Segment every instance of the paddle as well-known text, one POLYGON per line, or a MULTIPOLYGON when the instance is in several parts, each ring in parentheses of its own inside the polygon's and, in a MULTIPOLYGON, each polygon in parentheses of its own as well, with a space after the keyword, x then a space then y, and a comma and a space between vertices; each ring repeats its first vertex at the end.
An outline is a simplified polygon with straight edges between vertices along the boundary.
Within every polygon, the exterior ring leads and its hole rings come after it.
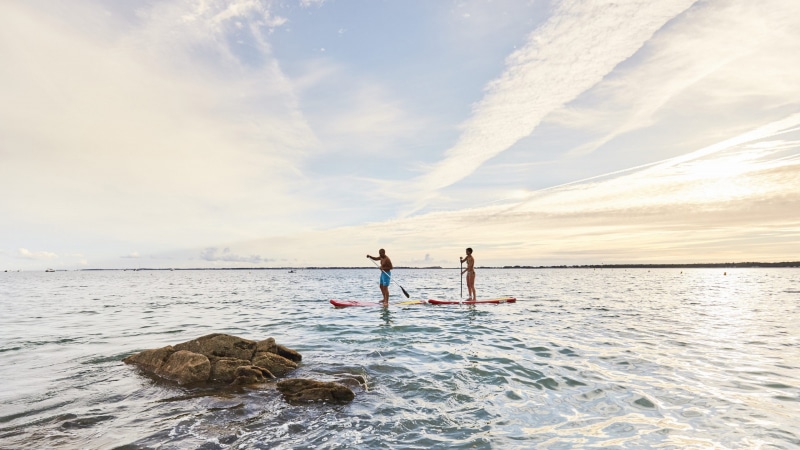
MULTIPOLYGON (((410 297, 407 291, 398 283, 391 278, 391 275, 387 274, 394 283, 401 289, 406 298, 408 298, 410 297)), ((386 272, 382 270, 374 260, 370 259, 373 263, 374 264, 378 267, 381 272, 386 273, 386 272)))
POLYGON ((461 293, 460 295, 463 300, 463 261, 460 257, 460 278, 461 284, 460 282, 461 288, 461 293))

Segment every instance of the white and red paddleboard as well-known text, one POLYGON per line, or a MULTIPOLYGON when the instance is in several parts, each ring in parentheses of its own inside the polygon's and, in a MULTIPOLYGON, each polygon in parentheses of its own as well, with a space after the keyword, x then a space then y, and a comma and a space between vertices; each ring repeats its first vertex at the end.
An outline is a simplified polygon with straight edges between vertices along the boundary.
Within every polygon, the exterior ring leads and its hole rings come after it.
MULTIPOLYGON (((379 306, 383 306, 383 303, 369 301, 355 300, 341 300, 331 299, 330 302, 333 306, 338 307, 356 307, 379 306)), ((396 305, 403 305, 424 304, 428 302, 425 300, 410 300, 393 304, 396 305)))

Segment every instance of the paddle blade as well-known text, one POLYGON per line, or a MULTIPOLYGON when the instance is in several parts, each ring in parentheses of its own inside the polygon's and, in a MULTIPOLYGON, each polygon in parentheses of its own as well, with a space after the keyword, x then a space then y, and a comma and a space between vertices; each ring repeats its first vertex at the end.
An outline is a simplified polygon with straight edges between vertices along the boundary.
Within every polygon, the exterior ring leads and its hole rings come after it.
POLYGON ((409 298, 410 297, 407 291, 401 286, 400 287, 401 289, 406 298, 409 298))

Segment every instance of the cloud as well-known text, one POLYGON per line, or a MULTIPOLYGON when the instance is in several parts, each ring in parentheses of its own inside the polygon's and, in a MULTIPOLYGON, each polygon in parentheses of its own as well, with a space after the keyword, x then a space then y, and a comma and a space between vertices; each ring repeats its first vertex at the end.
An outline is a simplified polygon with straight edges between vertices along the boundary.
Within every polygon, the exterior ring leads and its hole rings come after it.
POLYGON ((210 247, 203 250, 200 255, 200 259, 207 261, 218 262, 256 263, 268 262, 272 260, 256 255, 245 256, 234 254, 229 248, 225 248, 220 254, 218 248, 210 247))
POLYGON ((602 135, 570 151, 572 157, 584 155, 622 135, 655 124, 657 113, 675 101, 682 102, 672 107, 684 115, 689 102, 698 109, 709 103, 718 109, 731 106, 719 104, 760 96, 770 103, 765 109, 773 108, 800 94, 800 83, 795 75, 800 68, 797 58, 785 58, 791 51, 780 51, 780 47, 800 45, 800 38, 795 31, 800 25, 800 3, 777 0, 755 4, 745 1, 729 1, 721 4, 710 3, 694 8, 666 30, 661 31, 643 47, 636 62, 620 69, 596 86, 574 105, 554 114, 553 120, 560 124, 589 131, 602 131, 602 135), (772 64, 764 64, 765 55, 776 55, 784 55, 772 64))
POLYGON ((19 248, 16 253, 16 256, 23 259, 34 260, 51 260, 59 258, 58 254, 53 252, 43 251, 31 251, 25 248, 19 248))
POLYGON ((155 53, 163 52, 170 57, 180 56, 193 64, 204 59, 211 64, 223 62, 216 69, 223 71, 231 70, 231 62, 247 67, 257 63, 269 64, 269 59, 264 58, 271 50, 266 37, 276 29, 286 24, 287 19, 272 12, 272 2, 245 0, 210 0, 206 1, 171 2, 159 2, 137 11, 137 15, 142 21, 143 26, 135 33, 126 38, 136 48, 155 53), (166 35, 171 38, 165 41, 166 35))
POLYGON ((308 7, 315 6, 320 7, 327 1, 325 0, 300 0, 300 5, 304 7, 308 7))
POLYGON ((137 259, 141 257, 139 253, 137 252, 133 252, 127 255, 121 256, 121 258, 130 259, 137 259))
POLYGON ((26 195, 0 197, 0 208, 24 226, 29 223, 60 223, 63 229, 78 232, 90 222, 100 235, 114 240, 145 241, 158 245, 196 245, 211 240, 240 239, 297 227, 292 218, 305 207, 303 199, 293 194, 291 186, 306 182, 301 167, 309 149, 317 143, 298 106, 291 82, 281 71, 265 40, 270 28, 280 23, 269 11, 268 3, 248 1, 218 2, 156 2, 137 11, 136 21, 118 14, 101 15, 84 4, 75 4, 76 11, 94 11, 86 16, 67 10, 61 20, 58 8, 39 10, 35 4, 0 3, 0 54, 8 70, 0 71, 0 133, 3 137, 0 171, 3 186, 27 186, 26 195), (265 211, 282 211, 282 221, 272 220, 265 211))
POLYGON ((419 257, 409 260, 403 260, 403 266, 420 267, 443 266, 441 267, 452 265, 453 259, 455 258, 438 258, 434 257, 429 253, 425 253, 424 257, 420 258, 419 257))
MULTIPOLYGON (((429 8, 424 22, 401 23, 401 31, 416 25, 415 40, 386 29, 362 28, 352 6, 331 2, 314 11, 269 1, 178 0, 138 4, 77 0, 67 5, 0 1, 0 137, 0 183, 6 192, 25 192, 0 197, 4 218, 2 248, 13 249, 38 241, 56 225, 62 242, 47 246, 62 264, 84 254, 117 265, 133 247, 169 257, 170 264, 247 265, 291 261, 300 265, 364 265, 363 254, 385 246, 397 264, 448 265, 470 245, 481 263, 590 258, 694 258, 692 248, 703 249, 703 255, 757 254, 777 258, 797 250, 798 156, 798 39, 800 2, 769 0, 762 7, 743 0, 655 2, 555 1, 550 19, 542 21, 540 4, 469 2, 429 8), (480 96, 475 88, 500 72, 464 121, 464 100, 480 96), (415 217, 396 218, 410 202, 426 202, 415 217), (499 65, 499 59, 526 34, 528 42, 499 65), (362 48, 354 45, 363 31, 376 38, 362 48), (452 9, 471 12, 470 19, 454 20, 452 9), (409 52, 423 40, 428 51, 409 52)), ((24 258, 20 251, 6 251, 6 259, 24 258)))
MULTIPOLYGON (((441 211, 376 223, 294 235, 286 238, 252 241, 240 244, 238 248, 267 249, 277 258, 313 254, 314 258, 297 260, 297 265, 363 265, 361 249, 386 248, 396 266, 409 265, 426 266, 431 259, 438 263, 441 258, 420 259, 420 248, 430 255, 462 255, 465 247, 474 247, 480 265, 621 263, 628 262, 706 262, 795 260, 800 252, 800 219, 790 213, 800 208, 800 121, 800 113, 679 157, 530 193, 525 199, 455 211, 441 211)), ((455 267, 455 258, 440 263, 446 267, 455 267)))
POLYGON ((448 186, 467 176, 488 160, 502 152, 533 131, 545 117, 599 82, 619 64, 630 57, 666 23, 691 6, 695 0, 684 0, 658 3, 638 1, 615 3, 601 3, 589 1, 564 2, 555 11, 549 20, 531 34, 526 45, 507 59, 505 72, 486 88, 486 95, 473 109, 472 117, 462 125, 462 133, 457 143, 446 152, 445 158, 419 179, 420 192, 429 192, 448 186))

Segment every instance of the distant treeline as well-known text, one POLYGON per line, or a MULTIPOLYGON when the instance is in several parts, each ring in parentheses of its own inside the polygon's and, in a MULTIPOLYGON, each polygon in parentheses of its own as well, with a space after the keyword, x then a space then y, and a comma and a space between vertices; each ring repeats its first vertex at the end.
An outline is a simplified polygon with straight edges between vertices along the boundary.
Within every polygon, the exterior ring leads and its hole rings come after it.
POLYGON ((753 262, 723 263, 708 263, 686 264, 617 264, 585 265, 536 266, 504 266, 505 269, 517 268, 534 269, 561 268, 589 268, 593 269, 620 268, 763 268, 800 267, 800 260, 793 262, 779 262, 775 263, 753 262))
MULTIPOLYGON (((800 268, 800 261, 778 263, 752 262, 714 263, 679 264, 606 264, 574 265, 562 265, 540 266, 518 265, 497 267, 479 266, 478 269, 562 269, 566 268, 573 269, 597 269, 658 268, 800 268)), ((358 269, 375 270, 375 267, 364 267, 245 267, 223 268, 155 268, 121 269, 80 269, 86 271, 113 270, 136 271, 193 270, 282 270, 286 271, 305 270, 313 270, 358 269)), ((444 269, 451 270, 454 268, 444 268, 440 266, 417 267, 397 266, 396 269, 444 269)))

